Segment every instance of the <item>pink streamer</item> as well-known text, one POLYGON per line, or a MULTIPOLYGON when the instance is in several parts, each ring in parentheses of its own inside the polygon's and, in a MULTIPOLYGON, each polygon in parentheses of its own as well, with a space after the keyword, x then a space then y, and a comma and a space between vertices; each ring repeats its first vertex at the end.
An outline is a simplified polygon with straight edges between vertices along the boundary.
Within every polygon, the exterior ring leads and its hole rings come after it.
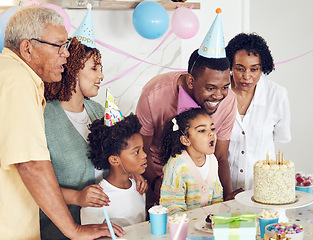
POLYGON ((274 63, 275 66, 283 64, 294 60, 301 57, 306 55, 312 52, 313 52, 313 50, 311 50, 307 52, 298 56, 284 61, 276 63, 274 63))
MULTIPOLYGON (((134 56, 111 45, 103 42, 99 40, 96 39, 95 42, 96 42, 102 46, 112 51, 122 55, 133 59, 141 62, 155 66, 172 70, 177 71, 186 71, 186 69, 173 68, 164 66, 157 64, 152 63, 141 59, 134 56)), ((76 27, 72 25, 73 28, 76 29, 77 29, 76 27)), ((168 32, 171 33, 172 31, 168 32)), ((158 48, 160 46, 159 44, 158 48)))
MULTIPOLYGON (((108 84, 113 82, 127 75, 128 74, 140 65, 143 62, 139 62, 141 63, 138 63, 132 67, 128 69, 122 73, 115 77, 109 81, 99 86, 101 87, 108 84)), ((160 46, 162 46, 165 41, 172 35, 173 31, 171 29, 168 34, 166 36, 161 42, 148 56, 149 57, 158 50, 160 46)))

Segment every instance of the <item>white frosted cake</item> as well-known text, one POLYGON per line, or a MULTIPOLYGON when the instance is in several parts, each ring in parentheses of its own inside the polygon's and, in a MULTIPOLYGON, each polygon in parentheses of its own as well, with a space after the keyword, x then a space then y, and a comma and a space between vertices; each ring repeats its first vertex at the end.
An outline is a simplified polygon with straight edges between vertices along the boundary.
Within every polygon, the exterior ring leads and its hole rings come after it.
POLYGON ((256 202, 268 204, 286 204, 295 202, 296 199, 295 194, 295 170, 294 163, 290 161, 278 160, 261 160, 256 162, 254 166, 254 195, 253 197, 256 202))

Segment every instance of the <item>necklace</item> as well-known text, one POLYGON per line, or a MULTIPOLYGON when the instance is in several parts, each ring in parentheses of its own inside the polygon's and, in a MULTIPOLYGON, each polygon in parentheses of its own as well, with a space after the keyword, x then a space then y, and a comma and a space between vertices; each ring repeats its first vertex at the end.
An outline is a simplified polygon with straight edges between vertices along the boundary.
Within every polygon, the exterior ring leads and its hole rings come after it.
POLYGON ((89 117, 85 109, 84 110, 84 111, 79 113, 75 113, 71 112, 65 110, 66 115, 72 120, 77 123, 79 124, 83 124, 86 125, 88 123, 89 119, 89 117))

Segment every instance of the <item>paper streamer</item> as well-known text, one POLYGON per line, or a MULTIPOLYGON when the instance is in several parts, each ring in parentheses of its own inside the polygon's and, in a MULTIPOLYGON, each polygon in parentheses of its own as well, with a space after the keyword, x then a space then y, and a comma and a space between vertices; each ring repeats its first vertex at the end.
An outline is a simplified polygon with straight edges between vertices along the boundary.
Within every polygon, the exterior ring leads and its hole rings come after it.
POLYGON ((298 56, 284 61, 276 63, 274 63, 275 66, 279 65, 292 61, 308 54, 312 52, 313 52, 313 50, 311 50, 307 52, 298 56))
MULTIPOLYGON (((127 75, 128 74, 140 65, 143 62, 139 62, 141 63, 138 63, 132 67, 123 72, 109 81, 99 86, 101 87, 108 84, 113 82, 127 75)), ((166 36, 161 42, 148 56, 148 58, 159 49, 160 45, 161 47, 165 41, 173 34, 173 30, 170 30, 168 34, 166 36)), ((180 71, 182 70, 177 70, 180 71)), ((154 63, 153 65, 155 65, 154 63)))

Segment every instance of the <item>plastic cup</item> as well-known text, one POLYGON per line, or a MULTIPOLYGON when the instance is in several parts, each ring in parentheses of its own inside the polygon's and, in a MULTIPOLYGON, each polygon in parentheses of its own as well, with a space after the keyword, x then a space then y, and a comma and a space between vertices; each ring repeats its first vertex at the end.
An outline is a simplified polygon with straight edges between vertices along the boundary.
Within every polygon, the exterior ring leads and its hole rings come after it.
POLYGON ((158 236, 166 234, 167 222, 167 213, 155 214, 149 212, 150 220, 151 229, 151 233, 158 236))
MULTIPOLYGON (((186 240, 188 232, 189 221, 185 222, 184 222, 182 226, 181 230, 178 236, 177 240, 186 240)), ((177 229, 179 225, 179 223, 173 223, 169 221, 168 223, 169 225, 170 238, 171 240, 174 239, 175 234, 177 229)))
POLYGON ((279 218, 272 219, 260 218, 259 216, 258 220, 259 218, 259 223, 260 231, 261 239, 263 239, 264 238, 265 228, 267 225, 274 223, 278 223, 279 218))
POLYGON ((297 191, 308 192, 306 193, 312 194, 312 185, 310 186, 296 186, 295 189, 297 191))

